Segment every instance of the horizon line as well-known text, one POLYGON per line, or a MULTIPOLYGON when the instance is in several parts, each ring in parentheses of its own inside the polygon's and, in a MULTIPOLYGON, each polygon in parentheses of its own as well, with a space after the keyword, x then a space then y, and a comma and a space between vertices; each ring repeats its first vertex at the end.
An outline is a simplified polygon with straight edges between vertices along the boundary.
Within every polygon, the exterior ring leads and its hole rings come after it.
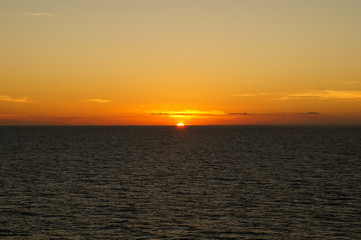
MULTIPOLYGON (((166 124, 168 125, 161 124, 148 124, 150 125, 142 124, 102 124, 104 125, 98 124, 17 124, 1 125, 0 123, 0 127, 177 127, 177 124, 166 124)), ((193 124, 184 124, 185 127, 189 126, 190 127, 195 126, 199 127, 216 126, 361 126, 361 123, 308 123, 310 124, 305 123, 301 123, 293 124, 294 123, 282 124, 271 123, 269 124, 193 124)))

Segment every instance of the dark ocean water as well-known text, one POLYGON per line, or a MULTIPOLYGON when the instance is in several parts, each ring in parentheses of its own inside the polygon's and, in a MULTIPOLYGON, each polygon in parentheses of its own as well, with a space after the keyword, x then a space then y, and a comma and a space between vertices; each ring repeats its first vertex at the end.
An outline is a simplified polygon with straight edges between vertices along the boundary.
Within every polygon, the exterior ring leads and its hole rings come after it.
POLYGON ((171 127, 0 127, 0 239, 361 239, 361 127, 287 127, 189 126, 182 129, 171 127))

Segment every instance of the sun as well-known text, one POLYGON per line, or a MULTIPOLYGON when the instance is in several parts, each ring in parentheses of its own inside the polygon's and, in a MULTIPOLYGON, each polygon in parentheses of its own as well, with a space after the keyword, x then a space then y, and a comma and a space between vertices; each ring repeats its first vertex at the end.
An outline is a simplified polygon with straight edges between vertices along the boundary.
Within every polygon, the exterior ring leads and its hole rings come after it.
POLYGON ((178 122, 177 127, 184 127, 185 126, 184 123, 179 123, 178 122))

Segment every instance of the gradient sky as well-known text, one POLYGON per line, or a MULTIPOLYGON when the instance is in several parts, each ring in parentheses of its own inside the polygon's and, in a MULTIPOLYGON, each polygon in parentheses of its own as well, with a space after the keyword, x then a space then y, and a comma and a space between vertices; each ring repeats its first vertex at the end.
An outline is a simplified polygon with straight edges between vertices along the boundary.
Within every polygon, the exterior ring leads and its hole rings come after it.
POLYGON ((0 0, 0 125, 74 124, 151 125, 175 124, 181 122, 188 124, 361 124, 361 0, 140 0, 0 0))

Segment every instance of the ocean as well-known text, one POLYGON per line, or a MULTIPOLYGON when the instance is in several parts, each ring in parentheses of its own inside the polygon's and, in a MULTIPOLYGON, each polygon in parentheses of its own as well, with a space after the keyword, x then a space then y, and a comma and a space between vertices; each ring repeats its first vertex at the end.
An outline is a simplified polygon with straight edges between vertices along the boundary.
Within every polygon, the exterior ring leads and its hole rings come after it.
POLYGON ((181 128, 169 126, 58 126, 24 127, 0 127, 0 239, 361 239, 361 127, 348 126, 188 126, 181 128))

